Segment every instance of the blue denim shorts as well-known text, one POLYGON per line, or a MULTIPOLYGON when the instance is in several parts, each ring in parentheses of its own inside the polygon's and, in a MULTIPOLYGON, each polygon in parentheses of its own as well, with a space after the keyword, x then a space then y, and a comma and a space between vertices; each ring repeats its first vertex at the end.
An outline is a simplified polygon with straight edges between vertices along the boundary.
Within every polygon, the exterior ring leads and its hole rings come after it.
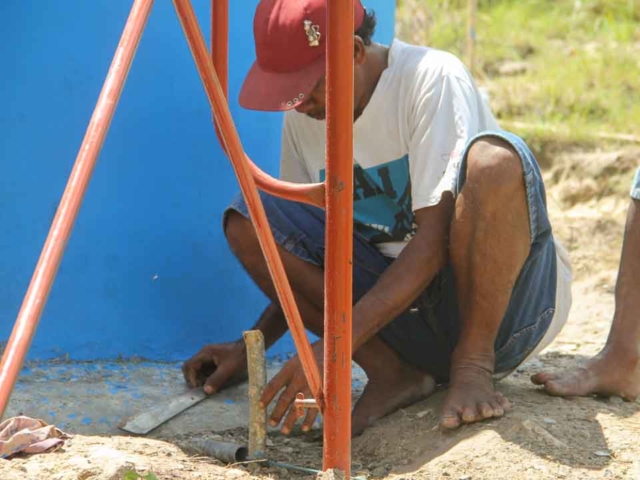
MULTIPOLYGON (((531 246, 530 253, 517 279, 508 308, 499 330, 495 344, 496 360, 495 373, 508 372, 520 364, 542 339, 554 315, 556 290, 556 252, 546 206, 546 195, 539 167, 533 155, 522 139, 508 132, 500 131, 480 134, 470 141, 464 153, 457 185, 457 192, 463 187, 466 175, 466 159, 470 146, 480 138, 497 137, 511 144, 522 160, 529 213, 531 246)), ((460 330, 460 321, 452 268, 450 264, 440 271, 431 283, 414 302, 412 306, 392 321, 379 332, 380 337, 407 362, 431 374, 440 382, 448 381, 452 353, 456 345, 460 330)), ((324 263, 325 215, 323 209, 278 198, 261 192, 261 196, 275 240, 283 248, 305 261, 322 267, 324 263)), ((353 297, 355 302, 371 289, 379 277, 394 260, 381 254, 377 248, 356 232, 353 243, 353 297)), ((225 212, 235 211, 248 218, 248 211, 242 196, 238 195, 225 212)))
POLYGON ((639 167, 635 175, 634 181, 633 181, 630 194, 632 198, 636 200, 640 200, 640 169, 639 167))

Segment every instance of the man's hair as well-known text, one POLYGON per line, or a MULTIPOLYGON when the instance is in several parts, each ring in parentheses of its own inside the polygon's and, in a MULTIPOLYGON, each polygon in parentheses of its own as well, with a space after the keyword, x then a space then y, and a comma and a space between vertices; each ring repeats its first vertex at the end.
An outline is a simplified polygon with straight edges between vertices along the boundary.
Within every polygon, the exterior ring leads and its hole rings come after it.
POLYGON ((370 45, 374 34, 377 21, 375 13, 373 10, 367 9, 362 23, 360 27, 356 30, 355 34, 360 37, 365 45, 370 45))

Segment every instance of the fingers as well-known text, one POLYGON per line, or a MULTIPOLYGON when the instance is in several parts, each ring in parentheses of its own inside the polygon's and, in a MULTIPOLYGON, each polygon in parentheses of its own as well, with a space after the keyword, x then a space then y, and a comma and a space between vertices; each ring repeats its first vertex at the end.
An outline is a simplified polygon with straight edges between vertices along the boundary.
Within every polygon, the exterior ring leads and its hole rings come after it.
POLYGON ((301 427, 303 432, 307 432, 310 431, 316 419, 319 412, 319 410, 314 408, 309 408, 311 409, 307 409, 306 415, 301 427))
POLYGON ((200 382, 198 380, 198 373, 202 366, 202 361, 199 354, 186 361, 182 366, 182 370, 185 380, 189 386, 193 388, 199 386, 200 382))
POLYGON ((228 363, 223 363, 208 377, 204 385, 204 392, 208 395, 214 394, 220 390, 230 378, 234 373, 234 368, 228 363))
MULTIPOLYGON (((284 435, 290 434, 300 416, 299 411, 296 407, 294 402, 296 397, 295 390, 289 387, 282 393, 270 418, 270 424, 274 426, 278 425, 284 416, 284 419, 281 430, 284 435)), ((318 414, 318 410, 314 408, 310 408, 306 410, 305 418, 301 427, 303 432, 307 432, 311 429, 318 414)))
POLYGON ((292 405, 289 409, 288 413, 283 424, 281 431, 284 435, 289 435, 294 427, 299 417, 295 407, 292 405))
POLYGON ((264 407, 268 406, 273 400, 278 392, 289 383, 288 381, 289 375, 284 366, 266 385, 260 400, 261 406, 264 407))
MULTIPOLYGON (((275 426, 279 424, 287 411, 291 407, 293 407, 293 402, 294 402, 296 393, 292 387, 288 386, 280 396, 272 413, 270 419, 270 425, 275 426)), ((296 416, 295 408, 291 408, 290 416, 294 416, 292 425, 295 424, 296 416)), ((284 433, 284 426, 283 429, 283 434, 284 433)))

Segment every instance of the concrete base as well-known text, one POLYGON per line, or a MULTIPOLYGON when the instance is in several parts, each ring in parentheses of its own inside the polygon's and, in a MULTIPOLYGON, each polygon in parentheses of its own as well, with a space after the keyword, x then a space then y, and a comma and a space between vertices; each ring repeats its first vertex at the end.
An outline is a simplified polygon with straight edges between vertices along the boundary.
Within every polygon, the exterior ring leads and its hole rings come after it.
MULTIPOLYGON (((187 390, 180 368, 180 363, 129 363, 125 362, 53 363, 48 362, 26 367, 23 371, 10 401, 5 418, 22 415, 41 419, 71 434, 77 433, 85 435, 108 434, 127 435, 117 427, 121 421, 147 410, 161 402, 166 403, 170 398, 187 390)), ((150 433, 151 437, 168 437, 178 434, 219 431, 240 427, 247 427, 248 411, 247 383, 220 392, 180 414, 150 433)), ((353 384, 355 393, 359 393, 366 382, 366 377, 363 371, 354 365, 353 384)), ((282 365, 280 361, 271 361, 268 365, 268 379, 276 374, 282 365)))

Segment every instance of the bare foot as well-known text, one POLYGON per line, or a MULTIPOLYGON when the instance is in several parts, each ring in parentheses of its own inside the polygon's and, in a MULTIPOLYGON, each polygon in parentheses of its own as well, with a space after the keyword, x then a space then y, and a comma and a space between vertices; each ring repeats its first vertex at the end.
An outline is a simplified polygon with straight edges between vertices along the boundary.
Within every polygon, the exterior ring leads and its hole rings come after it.
POLYGON ((353 409, 352 416, 352 437, 359 435, 375 421, 399 409, 412 404, 430 395, 435 391, 436 383, 431 376, 407 365, 402 371, 395 375, 385 375, 385 378, 370 378, 360 398, 353 409))
POLYGON ((494 390, 491 372, 483 368, 469 365, 452 370, 452 378, 447 396, 444 401, 443 410, 440 426, 445 429, 454 429, 463 424, 468 424, 495 417, 501 417, 510 407, 508 400, 500 393, 494 390))
POLYGON ((544 372, 533 375, 531 379, 534 384, 543 386, 550 395, 565 397, 595 395, 610 396, 619 396, 628 401, 634 401, 640 394, 640 359, 636 356, 627 356, 614 353, 615 349, 609 351, 605 350, 587 362, 585 366, 555 374, 544 372))

